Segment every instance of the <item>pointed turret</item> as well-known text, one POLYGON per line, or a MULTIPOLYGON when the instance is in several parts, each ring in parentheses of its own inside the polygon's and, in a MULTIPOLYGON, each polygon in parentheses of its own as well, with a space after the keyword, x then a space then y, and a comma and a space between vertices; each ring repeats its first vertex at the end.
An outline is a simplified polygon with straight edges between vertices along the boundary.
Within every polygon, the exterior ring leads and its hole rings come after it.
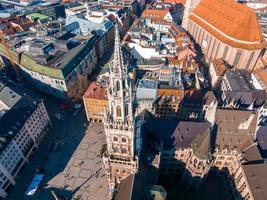
POLYGON ((112 74, 114 74, 116 76, 122 77, 122 74, 125 73, 126 73, 126 69, 124 65, 124 62, 121 48, 120 41, 120 36, 118 28, 118 24, 116 22, 115 29, 115 35, 114 52, 113 61, 111 69, 112 74))

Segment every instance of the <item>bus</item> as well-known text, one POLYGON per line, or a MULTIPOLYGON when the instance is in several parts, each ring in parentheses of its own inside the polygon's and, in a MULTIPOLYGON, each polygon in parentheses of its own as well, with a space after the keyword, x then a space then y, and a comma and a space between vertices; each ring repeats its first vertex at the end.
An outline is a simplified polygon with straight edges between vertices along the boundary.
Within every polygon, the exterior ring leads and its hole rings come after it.
POLYGON ((29 196, 33 196, 38 188, 44 176, 44 174, 36 174, 33 179, 25 193, 25 195, 29 197, 29 196))

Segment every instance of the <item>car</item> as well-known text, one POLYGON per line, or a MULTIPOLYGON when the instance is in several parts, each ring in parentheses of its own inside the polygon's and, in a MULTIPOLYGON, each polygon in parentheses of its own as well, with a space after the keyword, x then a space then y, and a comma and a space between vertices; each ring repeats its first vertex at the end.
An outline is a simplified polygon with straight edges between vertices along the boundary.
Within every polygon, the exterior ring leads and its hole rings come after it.
POLYGON ((77 116, 81 110, 82 109, 78 109, 74 111, 73 116, 77 116))

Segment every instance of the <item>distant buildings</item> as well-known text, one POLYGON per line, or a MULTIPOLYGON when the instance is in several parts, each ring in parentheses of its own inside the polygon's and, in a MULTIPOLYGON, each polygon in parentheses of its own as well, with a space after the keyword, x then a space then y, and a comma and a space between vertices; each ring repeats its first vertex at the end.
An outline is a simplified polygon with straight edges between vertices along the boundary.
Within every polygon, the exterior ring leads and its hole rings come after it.
POLYGON ((251 9, 243 5, 230 0, 225 1, 203 0, 196 6, 189 18, 188 27, 188 32, 193 36, 195 40, 200 46, 205 55, 206 61, 211 62, 217 58, 223 58, 228 64, 233 66, 238 69, 245 69, 249 71, 253 70, 262 50, 266 45, 262 33, 261 28, 258 22, 255 12, 251 9), (223 12, 219 12, 220 9, 223 12), (243 17, 236 17, 241 16, 243 17))
MULTIPOLYGON (((23 76, 35 85, 41 90, 60 98, 66 98, 69 90, 71 90, 74 81, 78 74, 88 77, 94 69, 97 61, 97 58, 95 48, 96 36, 92 35, 85 37, 80 37, 70 33, 67 31, 63 31, 56 34, 47 36, 46 35, 40 36, 28 36, 26 35, 19 38, 9 40, 9 45, 15 57, 15 63, 20 67, 23 76)), ((1 55, 7 57, 5 50, 1 47, 1 55)))
POLYGON ((101 85, 97 84, 97 82, 92 82, 83 96, 83 100, 87 118, 88 121, 101 122, 103 122, 102 121, 104 117, 104 112, 105 114, 107 107, 108 109, 108 104, 107 91, 106 87, 101 85))
POLYGON ((3 199, 7 194, 7 188, 11 185, 15 185, 16 181, 15 179, 24 164, 27 163, 31 155, 37 147, 45 134, 51 126, 50 120, 43 102, 39 99, 33 98, 15 84, 11 82, 0 81, 0 136, 1 140, 0 145, 0 195, 3 199))

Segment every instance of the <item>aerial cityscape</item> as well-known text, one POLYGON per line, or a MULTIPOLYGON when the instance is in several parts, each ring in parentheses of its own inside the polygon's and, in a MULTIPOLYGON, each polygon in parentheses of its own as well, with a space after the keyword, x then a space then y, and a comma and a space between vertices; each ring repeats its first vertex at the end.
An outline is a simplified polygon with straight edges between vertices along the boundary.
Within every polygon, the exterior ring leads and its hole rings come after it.
POLYGON ((0 0, 0 200, 267 200, 267 0, 0 0))

